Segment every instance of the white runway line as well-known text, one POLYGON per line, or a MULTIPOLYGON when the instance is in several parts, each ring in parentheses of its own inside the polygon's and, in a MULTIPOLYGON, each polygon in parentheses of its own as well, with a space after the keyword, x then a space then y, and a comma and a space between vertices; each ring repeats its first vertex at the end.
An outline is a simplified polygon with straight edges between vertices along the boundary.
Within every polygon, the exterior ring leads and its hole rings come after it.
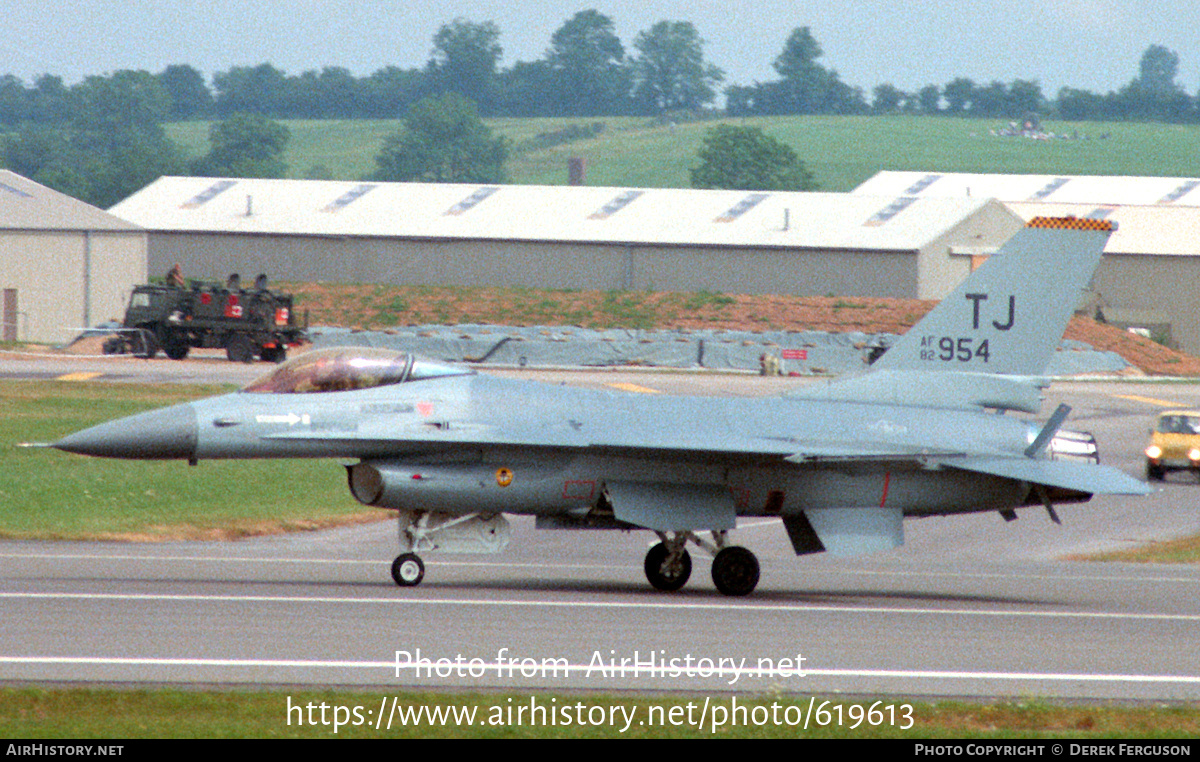
MULTIPOLYGON (((287 557, 104 554, 100 553, 0 553, 0 559, 122 561, 271 564, 385 566, 391 563, 391 558, 369 559, 342 559, 287 557)), ((804 570, 812 574, 896 578, 928 578, 1037 580, 1046 582, 1047 574, 1032 572, 975 572, 952 570, 918 571, 818 568, 804 570)), ((1157 574, 1149 576, 1133 576, 1096 573, 1095 568, 1090 566, 1076 574, 1055 574, 1051 579, 1061 581, 1081 580, 1103 582, 1200 584, 1200 569, 1194 576, 1157 574)), ((505 561, 468 561, 434 558, 430 562, 440 567, 461 568, 595 569, 612 570, 613 564, 582 564, 511 562, 505 561)), ((635 569, 637 565, 631 563, 628 568, 635 569)))
POLYGON ((645 601, 571 601, 422 598, 403 595, 398 591, 395 597, 363 597, 232 595, 133 593, 4 592, 0 592, 0 600, 59 601, 144 601, 191 603, 273 603, 430 606, 474 606, 492 608, 580 608, 621 610, 638 609, 661 611, 666 609, 708 611, 741 611, 791 613, 819 613, 919 615, 967 617, 1106 620, 1200 623, 1200 614, 1168 614, 1119 612, 1029 611, 998 609, 959 609, 867 607, 808 604, 767 604, 752 602, 719 602, 707 603, 666 601, 657 596, 645 601))

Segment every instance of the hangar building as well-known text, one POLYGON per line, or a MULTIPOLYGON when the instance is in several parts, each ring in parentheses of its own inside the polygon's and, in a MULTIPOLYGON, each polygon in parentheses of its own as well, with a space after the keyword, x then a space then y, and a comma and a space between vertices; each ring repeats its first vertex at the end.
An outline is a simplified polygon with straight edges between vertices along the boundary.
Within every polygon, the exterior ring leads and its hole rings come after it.
POLYGON ((996 198, 1026 220, 1038 215, 1089 217, 1110 220, 1118 224, 1093 281, 1098 306, 1108 323, 1145 330, 1154 338, 1173 344, 1189 354, 1200 355, 1200 238, 1200 178, 969 174, 910 172, 880 172, 853 191, 871 198, 883 193, 915 198, 996 198))
POLYGON ((971 257, 994 249, 1020 227, 1023 221, 1002 205, 989 199, 871 197, 851 194, 561 186, 469 185, 165 177, 109 210, 148 230, 150 273, 166 272, 177 261, 188 278, 223 278, 231 272, 286 280, 576 289, 698 291, 924 298, 940 298, 970 271, 971 257))
POLYGON ((6 170, 0 170, 0 340, 61 343, 75 336, 81 328, 114 318, 121 319, 132 285, 145 281, 147 259, 146 234, 140 227, 6 170))

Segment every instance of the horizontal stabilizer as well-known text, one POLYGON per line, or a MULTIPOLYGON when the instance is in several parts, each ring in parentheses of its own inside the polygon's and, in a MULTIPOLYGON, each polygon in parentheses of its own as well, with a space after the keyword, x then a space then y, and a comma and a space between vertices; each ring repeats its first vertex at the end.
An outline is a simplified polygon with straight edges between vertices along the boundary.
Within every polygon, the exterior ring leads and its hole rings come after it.
POLYGON ((941 460, 942 465, 963 470, 987 474, 1029 483, 1055 487, 1091 494, 1111 494, 1144 495, 1154 491, 1148 485, 1114 468, 1090 464, 1066 461, 1037 460, 1022 458, 961 457, 941 460))
POLYGON ((736 526, 736 513, 733 499, 728 487, 720 485, 653 483, 628 481, 608 481, 605 486, 605 493, 612 506, 614 515, 618 520, 649 529, 663 532, 729 530, 736 526))
POLYGON ((1040 410, 1043 390, 1050 382, 1039 377, 1003 376, 972 372, 946 373, 936 374, 921 370, 878 370, 870 373, 788 392, 787 397, 833 401, 917 405, 944 408, 1009 410, 1036 413, 1040 410))

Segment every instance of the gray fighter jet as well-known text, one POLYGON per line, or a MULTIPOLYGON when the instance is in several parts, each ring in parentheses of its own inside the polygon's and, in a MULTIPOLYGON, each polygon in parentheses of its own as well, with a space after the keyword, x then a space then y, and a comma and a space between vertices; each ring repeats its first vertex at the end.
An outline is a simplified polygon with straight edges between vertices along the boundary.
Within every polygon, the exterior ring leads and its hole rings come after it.
POLYGON ((726 595, 748 595, 759 581, 759 563, 751 551, 728 541, 739 517, 780 517, 796 553, 869 553, 903 544, 903 518, 996 510, 1010 521, 1021 506, 1044 506, 1055 520, 1054 504, 1086 501, 1095 493, 1146 494, 1147 485, 1110 467, 1054 457, 1068 409, 1061 405, 1044 425, 1032 425, 1008 412, 1039 412, 1045 380, 1041 378, 1113 228, 1100 220, 1038 218, 1015 235, 862 375, 768 399, 689 398, 589 390, 499 378, 389 350, 331 348, 299 356, 237 393, 135 415, 69 435, 52 446, 74 453, 133 459, 316 458, 353 459, 346 468, 351 495, 365 504, 398 511, 401 552, 391 567, 397 585, 417 585, 424 577, 424 552, 498 552, 510 539, 506 513, 535 515, 538 529, 649 529, 662 540, 645 555, 645 575, 657 590, 678 590, 691 572, 688 542, 712 554, 712 581, 726 595))

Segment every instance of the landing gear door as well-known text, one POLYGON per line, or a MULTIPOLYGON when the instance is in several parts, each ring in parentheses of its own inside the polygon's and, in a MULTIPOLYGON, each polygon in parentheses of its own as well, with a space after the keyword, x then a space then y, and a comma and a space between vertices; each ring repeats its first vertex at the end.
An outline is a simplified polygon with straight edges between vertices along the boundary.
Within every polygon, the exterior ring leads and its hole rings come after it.
POLYGON ((736 525, 736 516, 733 498, 727 485, 679 484, 654 482, 610 481, 605 484, 605 493, 613 508, 614 516, 619 520, 649 529, 666 532, 733 529, 736 525))

